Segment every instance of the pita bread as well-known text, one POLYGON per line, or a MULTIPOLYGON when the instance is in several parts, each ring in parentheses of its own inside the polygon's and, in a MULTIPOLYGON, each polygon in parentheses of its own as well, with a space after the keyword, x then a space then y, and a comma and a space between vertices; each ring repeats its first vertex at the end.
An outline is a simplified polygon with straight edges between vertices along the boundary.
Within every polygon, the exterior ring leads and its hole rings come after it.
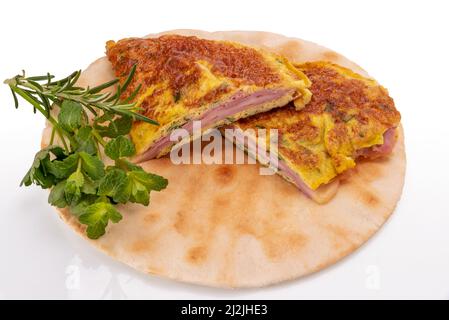
MULTIPOLYGON (((169 179, 169 186, 165 191, 151 193, 151 206, 130 205, 120 208, 125 217, 120 223, 109 225, 106 235, 98 240, 88 240, 84 234, 84 227, 66 210, 60 211, 62 219, 93 245, 113 257, 140 271, 186 282, 219 287, 259 287, 303 276, 327 267, 355 250, 371 237, 391 215, 401 195, 405 171, 405 157, 403 132, 400 128, 398 142, 392 154, 387 159, 361 162, 350 176, 341 181, 337 195, 327 205, 318 205, 303 195, 300 191, 277 175, 261 177, 258 165, 173 165, 168 158, 147 161, 143 165, 146 170, 160 174, 169 179)), ((339 54, 307 41, 264 32, 220 32, 210 33, 194 30, 175 30, 164 33, 192 35, 210 39, 223 39, 263 47, 281 54, 295 62, 318 60, 329 60, 366 75, 364 70, 339 54)), ((96 61, 85 70, 79 84, 93 86, 114 78, 110 64, 105 57, 96 61)))

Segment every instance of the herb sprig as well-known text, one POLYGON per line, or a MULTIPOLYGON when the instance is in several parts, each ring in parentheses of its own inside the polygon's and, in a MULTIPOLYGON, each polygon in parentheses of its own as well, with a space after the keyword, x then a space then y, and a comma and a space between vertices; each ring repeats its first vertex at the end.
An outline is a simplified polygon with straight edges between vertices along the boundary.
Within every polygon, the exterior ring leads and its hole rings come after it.
POLYGON ((167 187, 168 181, 161 176, 143 171, 142 167, 132 163, 126 159, 136 154, 135 146, 128 136, 134 119, 156 125, 158 123, 138 113, 139 109, 131 102, 140 89, 139 85, 126 99, 122 99, 122 94, 128 87, 135 72, 135 65, 121 86, 116 79, 92 88, 83 88, 76 85, 82 71, 77 71, 65 78, 55 81, 53 75, 26 77, 24 73, 3 81, 11 88, 16 108, 19 108, 19 96, 33 106, 34 112, 38 111, 48 119, 52 126, 52 131, 49 145, 37 153, 31 167, 20 184, 27 186, 34 184, 46 189, 51 188, 48 200, 51 205, 61 208, 68 207, 81 223, 86 225, 87 236, 94 240, 105 234, 105 230, 109 222, 116 223, 123 218, 115 205, 131 202, 148 205, 150 200, 149 195, 151 191, 159 191, 167 187), (101 92, 116 85, 117 89, 115 94, 101 92), (56 134, 61 142, 56 143, 56 134), (114 164, 106 166, 106 162, 114 164))

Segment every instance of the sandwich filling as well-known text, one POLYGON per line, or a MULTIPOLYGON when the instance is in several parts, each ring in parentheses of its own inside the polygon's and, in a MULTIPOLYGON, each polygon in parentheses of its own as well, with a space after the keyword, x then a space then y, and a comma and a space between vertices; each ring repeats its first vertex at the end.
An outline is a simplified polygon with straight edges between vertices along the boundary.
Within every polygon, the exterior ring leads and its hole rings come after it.
MULTIPOLYGON (((320 187, 333 181, 337 176, 354 167, 358 158, 374 158, 387 155, 391 152, 396 140, 396 128, 400 121, 400 115, 386 89, 373 80, 361 76, 348 69, 326 62, 311 62, 296 66, 311 80, 312 99, 301 111, 291 105, 238 121, 232 126, 241 130, 262 128, 269 129, 278 129, 278 173, 286 179, 293 183, 307 195, 316 200, 320 187)), ((255 154, 252 143, 242 143, 239 145, 248 150, 248 154, 255 154)))
POLYGON ((178 128, 191 129, 193 120, 201 120, 203 130, 213 127, 228 124, 245 117, 286 105, 291 101, 299 110, 309 101, 311 95, 307 88, 310 84, 306 76, 283 57, 258 49, 227 41, 215 41, 175 35, 169 35, 156 38, 135 38, 107 42, 107 55, 118 77, 123 81, 135 64, 136 72, 124 95, 129 95, 141 85, 138 95, 130 98, 141 108, 142 114, 159 122, 160 126, 139 122, 134 122, 131 135, 139 155, 136 161, 142 161, 161 156, 169 152, 173 144, 169 138, 170 132, 178 128))

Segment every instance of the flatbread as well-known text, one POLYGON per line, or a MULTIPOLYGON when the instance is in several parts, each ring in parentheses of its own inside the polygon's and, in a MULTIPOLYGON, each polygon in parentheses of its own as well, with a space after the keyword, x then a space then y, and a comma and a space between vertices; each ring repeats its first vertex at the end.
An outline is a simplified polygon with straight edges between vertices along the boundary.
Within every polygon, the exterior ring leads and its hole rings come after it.
MULTIPOLYGON (((125 217, 117 224, 109 224, 106 235, 98 240, 88 240, 84 233, 84 229, 67 210, 60 210, 63 220, 93 245, 112 257, 140 271, 181 281, 216 287, 258 287, 300 277, 327 267, 355 250, 371 237, 383 224, 393 212, 402 192, 406 165, 402 127, 400 128, 398 142, 392 154, 386 159, 362 162, 340 185, 337 195, 327 205, 319 205, 310 200, 295 187, 278 176, 260 176, 258 165, 173 165, 168 158, 147 161, 143 165, 146 170, 160 174, 169 179, 169 187, 161 192, 152 192, 150 206, 130 205, 120 208, 125 217)), ((362 74, 367 75, 360 67, 337 53, 307 41, 264 32, 219 32, 211 33, 194 30, 175 30, 163 33, 172 33, 197 36, 210 39, 223 39, 263 47, 281 54, 295 62, 326 60, 340 64, 362 74)), ((81 85, 93 86, 114 78, 111 66, 104 56, 93 63, 83 73, 79 81, 81 85)), ((48 129, 44 135, 44 143, 48 135, 48 129)))

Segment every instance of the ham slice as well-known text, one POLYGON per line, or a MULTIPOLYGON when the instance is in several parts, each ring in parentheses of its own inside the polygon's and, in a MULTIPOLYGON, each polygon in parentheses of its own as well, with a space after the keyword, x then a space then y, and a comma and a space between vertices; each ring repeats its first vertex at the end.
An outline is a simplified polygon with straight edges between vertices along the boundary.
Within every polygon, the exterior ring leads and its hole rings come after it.
POLYGON ((294 170, 290 168, 286 162, 278 158, 277 154, 270 152, 257 152, 257 146, 255 137, 245 135, 243 131, 230 126, 228 128, 236 130, 234 132, 235 141, 231 141, 239 148, 247 151, 249 155, 255 158, 257 154, 258 161, 264 165, 272 168, 276 172, 291 182, 308 197, 318 203, 326 203, 336 194, 339 183, 337 178, 328 184, 322 186, 316 190, 311 189, 294 170))
POLYGON ((383 136, 384 143, 380 145, 375 145, 371 147, 358 150, 357 153, 357 157, 359 157, 371 159, 375 159, 380 157, 385 156, 391 153, 396 142, 397 138, 396 132, 396 128, 391 128, 386 130, 383 136))
MULTIPOLYGON (((277 158, 277 155, 271 153, 267 154, 263 153, 257 153, 257 146, 255 138, 244 135, 243 131, 239 129, 234 132, 236 139, 235 144, 242 149, 247 150, 248 154, 254 157, 257 154, 259 162, 265 165, 276 164, 277 169, 277 173, 283 176, 293 184, 308 197, 318 203, 327 203, 335 194, 338 187, 338 177, 329 183, 321 186, 315 190, 311 189, 292 168, 290 168, 286 162, 277 158)), ((376 145, 368 148, 362 149, 357 151, 357 157, 360 157, 372 159, 383 157, 391 153, 395 144, 397 139, 396 128, 390 128, 383 134, 384 143, 380 145, 376 145)))
MULTIPOLYGON (((205 112, 197 119, 190 120, 180 127, 186 130, 191 134, 193 130, 193 121, 201 121, 201 126, 203 130, 205 130, 216 125, 216 124, 224 121, 228 118, 243 112, 250 114, 254 113, 259 110, 259 106, 269 102, 277 100, 285 96, 292 95, 294 90, 276 89, 263 89, 251 94, 246 94, 242 92, 239 92, 235 94, 227 101, 205 112)), ((142 162, 156 157, 164 150, 174 145, 175 142, 170 140, 171 131, 164 136, 159 139, 146 151, 134 159, 137 162, 142 162)))

